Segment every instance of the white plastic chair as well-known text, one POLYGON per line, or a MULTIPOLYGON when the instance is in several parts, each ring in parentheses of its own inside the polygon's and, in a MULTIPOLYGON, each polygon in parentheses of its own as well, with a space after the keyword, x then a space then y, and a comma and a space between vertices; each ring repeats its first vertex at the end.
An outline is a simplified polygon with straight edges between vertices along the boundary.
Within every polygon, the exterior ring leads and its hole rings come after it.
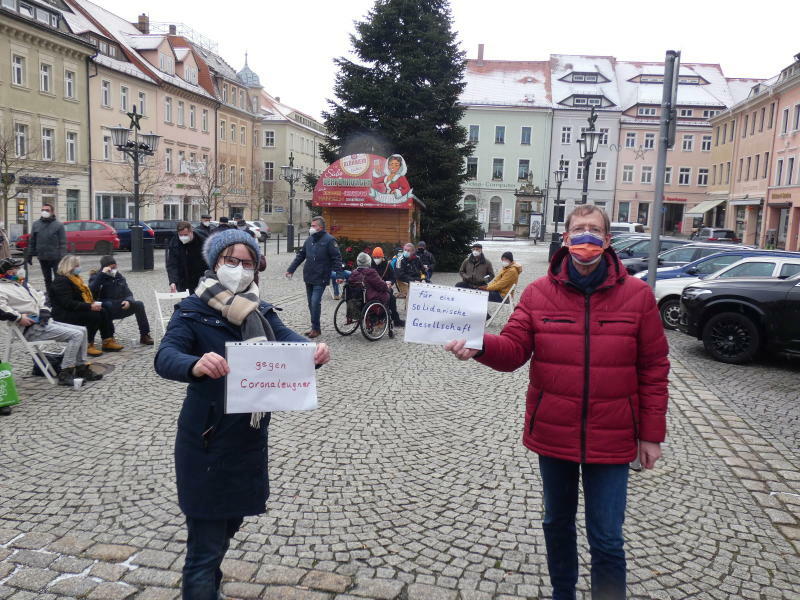
POLYGON ((515 291, 517 286, 516 282, 509 290, 487 321, 485 325, 487 327, 489 326, 500 311, 504 305, 508 304, 510 307, 510 312, 513 312, 516 304, 515 299, 515 291))
POLYGON ((4 356, 3 361, 8 363, 10 360, 12 343, 16 340, 20 342, 49 382, 54 385, 57 383, 57 374, 45 355, 42 347, 46 345, 54 343, 53 340, 29 341, 25 339, 22 329, 14 323, 7 321, 7 328, 9 332, 9 337, 4 356))
POLYGON ((186 290, 182 292, 166 292, 168 293, 155 292, 156 302, 158 313, 159 322, 161 327, 161 332, 162 338, 166 331, 166 328, 172 316, 172 312, 165 316, 162 310, 162 302, 167 301, 174 303, 189 296, 189 291, 186 290))

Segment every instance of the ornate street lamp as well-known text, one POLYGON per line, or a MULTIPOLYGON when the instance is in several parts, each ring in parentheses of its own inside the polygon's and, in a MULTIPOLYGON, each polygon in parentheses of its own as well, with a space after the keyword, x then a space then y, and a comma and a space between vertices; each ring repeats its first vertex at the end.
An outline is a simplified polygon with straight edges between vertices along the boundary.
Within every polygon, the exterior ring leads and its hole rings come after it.
POLYGON ((299 181, 303 173, 302 167, 294 167, 294 160, 293 153, 290 153, 289 161, 289 165, 281 166, 281 178, 287 181, 290 187, 289 196, 289 212, 287 226, 287 252, 292 252, 294 249, 293 242, 294 236, 293 213, 293 200, 295 196, 294 184, 299 181))
POLYGON ((136 109, 134 105, 132 112, 126 114, 131 120, 128 128, 120 125, 111 128, 112 142, 117 149, 132 159, 133 169, 134 222, 131 228, 131 243, 132 271, 141 271, 145 270, 143 238, 143 229, 140 223, 140 164, 143 157, 154 155, 157 150, 161 136, 153 133, 139 135, 141 115, 136 113, 136 109), (130 130, 134 131, 134 139, 130 140, 130 130))
POLYGON ((561 237, 558 233, 558 217, 557 212, 562 203, 560 200, 560 190, 566 174, 566 172, 563 166, 563 155, 562 153, 559 163, 559 168, 553 172, 556 184, 557 192, 553 207, 554 225, 554 231, 551 240, 549 251, 549 259, 552 259, 553 255, 561 248, 561 237))
POLYGON ((590 166, 594 155, 598 150, 601 132, 595 131, 595 122, 597 118, 594 106, 592 106, 590 116, 588 117, 589 127, 582 135, 578 142, 580 158, 584 161, 583 180, 583 186, 580 204, 586 204, 588 199, 588 181, 590 166))

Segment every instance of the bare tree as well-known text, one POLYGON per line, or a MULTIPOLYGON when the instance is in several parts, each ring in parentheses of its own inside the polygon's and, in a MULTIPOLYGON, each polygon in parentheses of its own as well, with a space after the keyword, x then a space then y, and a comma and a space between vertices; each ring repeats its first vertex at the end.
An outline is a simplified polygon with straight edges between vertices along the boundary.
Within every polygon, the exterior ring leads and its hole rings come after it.
MULTIPOLYGON (((161 196, 170 189, 175 180, 175 174, 167 171, 163 160, 156 156, 142 158, 139 165, 140 183, 139 187, 140 199, 140 207, 156 204, 161 196)), ((126 157, 123 163, 117 162, 104 165, 102 170, 108 179, 114 182, 118 189, 133 196, 134 188, 133 169, 131 159, 126 157)))
POLYGON ((2 213, 3 227, 7 230, 9 226, 8 203, 19 195, 27 192, 27 188, 19 182, 27 175, 34 173, 33 166, 33 158, 39 151, 30 145, 30 135, 26 136, 22 153, 18 156, 17 151, 15 135, 0 133, 0 202, 2 202, 2 213))
POLYGON ((188 178, 193 186, 197 189, 200 200, 207 214, 215 218, 217 213, 224 205, 225 199, 228 193, 228 187, 219 184, 218 176, 213 156, 210 156, 206 162, 198 161, 191 163, 187 163, 188 178))

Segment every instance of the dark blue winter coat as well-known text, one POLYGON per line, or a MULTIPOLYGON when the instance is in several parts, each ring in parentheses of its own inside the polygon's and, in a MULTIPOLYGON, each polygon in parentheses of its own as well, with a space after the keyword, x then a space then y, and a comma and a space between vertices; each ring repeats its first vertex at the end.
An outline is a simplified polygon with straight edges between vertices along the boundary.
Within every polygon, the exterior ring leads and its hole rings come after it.
MULTIPOLYGON (((263 416, 259 430, 250 426, 251 414, 224 414, 225 379, 195 378, 190 372, 198 359, 209 351, 225 356, 225 341, 242 341, 240 328, 227 322, 219 313, 192 294, 177 306, 155 358, 155 371, 164 378, 189 384, 179 417, 175 448, 175 461, 179 505, 184 514, 195 518, 210 519, 234 518, 264 513, 269 491, 267 460, 267 438, 269 414, 263 416)), ((304 342, 309 340, 285 327, 270 304, 262 302, 259 309, 268 321, 278 341, 304 342)))
POLYGON ((120 272, 114 276, 101 270, 91 275, 89 281, 89 287, 95 299, 102 302, 104 308, 108 310, 113 318, 120 318, 123 316, 122 303, 124 301, 133 302, 135 299, 132 292, 129 287, 125 278, 120 272))
POLYGON ((290 273, 294 273, 301 263, 305 262, 303 270, 303 279, 305 283, 320 285, 328 285, 331 277, 331 272, 338 272, 343 269, 341 254, 335 238, 325 231, 320 231, 308 237, 304 244, 287 270, 290 273))

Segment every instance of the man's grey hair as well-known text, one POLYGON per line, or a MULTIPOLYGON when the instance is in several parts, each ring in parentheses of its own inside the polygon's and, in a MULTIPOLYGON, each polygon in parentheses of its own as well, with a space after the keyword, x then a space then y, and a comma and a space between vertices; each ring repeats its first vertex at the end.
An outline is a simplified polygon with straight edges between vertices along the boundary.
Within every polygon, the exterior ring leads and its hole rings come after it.
POLYGON ((326 224, 324 218, 320 216, 313 217, 311 221, 312 225, 315 221, 316 222, 320 224, 322 229, 325 229, 326 224))
POLYGON ((565 226, 565 230, 569 230, 571 221, 574 216, 587 216, 596 213, 601 214, 604 224, 605 232, 607 235, 610 231, 610 219, 607 213, 602 209, 595 205, 587 204, 579 205, 570 212, 566 219, 565 226))

